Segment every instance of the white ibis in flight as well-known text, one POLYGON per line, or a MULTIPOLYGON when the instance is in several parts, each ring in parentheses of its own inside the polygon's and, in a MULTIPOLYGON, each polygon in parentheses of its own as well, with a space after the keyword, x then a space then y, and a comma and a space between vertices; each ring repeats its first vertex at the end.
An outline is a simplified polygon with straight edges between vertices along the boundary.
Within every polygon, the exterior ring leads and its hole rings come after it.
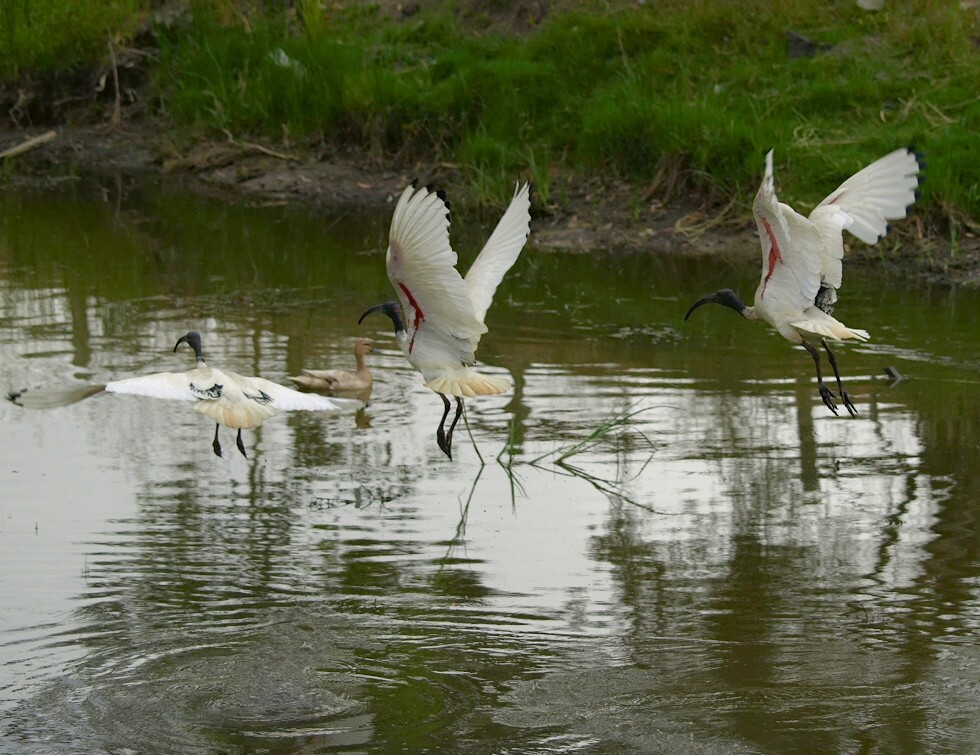
POLYGON ((367 391, 371 389, 373 381, 372 374, 365 360, 366 355, 373 352, 373 346, 370 340, 363 339, 356 339, 354 347, 356 370, 352 372, 337 369, 323 370, 302 369, 303 375, 288 377, 302 389, 313 391, 351 393, 367 391))
POLYGON ((686 321, 698 307, 708 303, 717 303, 733 309, 749 320, 765 320, 791 343, 802 345, 814 359, 820 395, 824 403, 834 414, 838 413, 834 395, 823 381, 818 350, 808 339, 818 339, 826 351, 836 379, 841 401, 852 417, 858 413, 842 384, 836 358, 826 340, 869 339, 867 331, 847 327, 831 315, 842 280, 843 233, 845 229, 865 243, 874 244, 888 232, 887 220, 903 218, 916 199, 922 166, 914 150, 902 148, 884 156, 850 177, 828 196, 806 218, 778 200, 774 191, 772 151, 767 152, 765 176, 752 206, 762 246, 762 273, 752 307, 746 306, 731 289, 723 289, 695 301, 684 317, 686 321))
POLYGON ((156 398, 195 401, 194 409, 216 421, 216 428, 212 448, 217 457, 223 455, 217 434, 221 425, 238 430, 236 443, 241 454, 247 457, 240 430, 255 428, 280 411, 301 410, 337 412, 349 407, 360 407, 362 402, 301 393, 262 378, 241 376, 233 372, 209 367, 205 362, 200 334, 192 330, 177 341, 174 351, 185 342, 195 351, 196 367, 186 372, 165 372, 66 389, 52 388, 31 389, 9 396, 18 404, 31 408, 53 408, 66 405, 100 393, 132 394, 156 398))
POLYGON ((486 332, 485 315, 500 282, 517 259, 529 235, 530 217, 530 184, 517 185, 513 199, 485 245, 463 278, 456 269, 457 257, 449 242, 449 206, 443 193, 410 186, 404 190, 394 210, 386 259, 388 277, 401 303, 392 301, 370 308, 361 315, 359 323, 372 312, 382 312, 391 319, 398 344, 412 366, 421 373, 426 386, 441 396, 445 407, 437 431, 438 446, 451 460, 453 431, 463 411, 463 397, 499 394, 510 388, 509 380, 482 374, 474 369, 475 353, 482 334, 486 332), (456 414, 447 432, 444 427, 450 407, 449 395, 456 398, 456 414))

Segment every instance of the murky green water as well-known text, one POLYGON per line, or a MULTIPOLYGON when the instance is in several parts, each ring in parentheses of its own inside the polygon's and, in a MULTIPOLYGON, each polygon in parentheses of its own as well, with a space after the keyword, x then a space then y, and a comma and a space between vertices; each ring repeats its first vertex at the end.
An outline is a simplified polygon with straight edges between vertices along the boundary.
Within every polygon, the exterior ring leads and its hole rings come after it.
MULTIPOLYGON (((359 313, 389 296, 382 263, 388 213, 319 215, 285 208, 244 208, 194 198, 179 189, 106 181, 99 191, 0 197, 0 388, 98 380, 190 367, 187 353, 172 354, 174 341, 191 327, 202 331, 210 363, 280 381, 304 367, 350 366, 354 337, 373 335, 376 383, 369 408, 354 416, 281 415, 245 437, 251 458, 210 453, 211 423, 183 404, 107 395, 48 413, 0 404, 0 750, 7 752, 302 752, 420 750, 467 752, 967 752, 980 740, 980 354, 977 292, 909 287, 866 270, 849 270, 838 313, 846 323, 871 330, 874 341, 838 350, 859 419, 831 417, 814 390, 810 358, 764 328, 712 307, 681 323, 687 306, 702 293, 730 284, 749 298, 756 282, 755 262, 536 253, 532 245, 498 293, 479 355, 491 370, 513 376, 513 393, 468 402, 468 420, 484 467, 464 429, 457 435, 455 463, 443 458, 432 437, 442 405, 398 354, 383 317, 357 327, 359 313), (557 458, 618 412, 641 413, 562 462, 557 458), (890 364, 909 378, 893 387, 881 373, 890 364)), ((471 260, 483 231, 460 249, 471 260)))

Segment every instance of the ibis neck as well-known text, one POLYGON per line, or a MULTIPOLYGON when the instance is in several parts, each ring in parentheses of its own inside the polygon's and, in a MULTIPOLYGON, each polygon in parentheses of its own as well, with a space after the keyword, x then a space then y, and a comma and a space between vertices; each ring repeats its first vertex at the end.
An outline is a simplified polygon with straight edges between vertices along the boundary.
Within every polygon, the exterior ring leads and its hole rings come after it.
POLYGON ((186 343, 194 350, 196 361, 199 365, 204 365, 204 356, 202 344, 200 336, 196 331, 192 331, 180 338, 177 342, 174 348, 174 352, 176 352, 181 343, 186 343))
POLYGON ((403 328, 395 332, 395 334, 397 343, 407 358, 409 357, 412 351, 407 331, 403 328))
POLYGON ((391 320, 396 336, 400 333, 407 333, 406 328, 401 315, 401 311, 399 305, 392 305, 385 308, 384 312, 391 320))

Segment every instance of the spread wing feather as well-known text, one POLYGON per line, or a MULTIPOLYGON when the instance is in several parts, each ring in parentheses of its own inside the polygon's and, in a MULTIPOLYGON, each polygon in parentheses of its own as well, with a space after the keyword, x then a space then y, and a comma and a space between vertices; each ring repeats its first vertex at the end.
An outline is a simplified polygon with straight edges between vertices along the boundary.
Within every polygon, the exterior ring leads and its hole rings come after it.
MULTIPOLYGON (((195 371, 180 373, 160 373, 118 380, 106 384, 105 390, 110 393, 131 394, 164 399, 192 401, 198 400, 215 401, 222 397, 230 401, 248 399, 268 404, 276 410, 340 411, 349 403, 343 400, 302 393, 263 378, 242 376, 228 371, 212 369, 206 382, 196 381, 195 371), (209 392, 214 386, 221 386, 220 390, 209 392)), ((352 406, 359 406, 361 402, 351 401, 352 406)))
POLYGON ((530 231, 530 185, 526 183, 522 186, 517 184, 512 201, 465 277, 475 316, 482 323, 496 290, 504 276, 516 261, 526 242, 530 231))
POLYGON ((331 398, 310 393, 303 393, 263 378, 255 377, 243 378, 242 389, 248 396, 255 396, 254 391, 259 390, 271 399, 271 403, 279 411, 315 411, 338 412, 350 409, 356 409, 362 406, 362 402, 353 399, 331 398))
POLYGON ((785 204, 778 201, 774 189, 772 150, 766 154, 766 169, 764 179, 753 204, 753 211, 759 231, 763 263, 759 294, 769 306, 779 305, 802 311, 813 305, 820 286, 823 243, 819 233, 812 223, 785 204))
MULTIPOLYGON (((165 372, 117 380, 106 383, 105 390, 110 393, 129 394, 163 399, 192 401, 202 399, 201 393, 195 393, 191 387, 193 380, 189 378, 188 373, 179 373, 165 372)), ((198 388, 205 390, 212 386, 201 384, 198 388)))
MULTIPOLYGON (((850 216, 851 222, 846 226, 847 230, 865 243, 874 244, 887 233, 889 220, 904 218, 910 205, 915 202, 919 178, 920 166, 914 152, 906 148, 901 148, 875 161, 846 180, 817 206, 814 213, 826 207, 834 207, 850 216)), ((825 213, 819 213, 816 218, 812 213, 810 218, 824 232, 820 224, 829 216, 825 213)), ((828 223, 826 229, 828 235, 838 231, 835 223, 828 223)))
POLYGON ((458 353, 463 361, 471 361, 480 337, 488 329, 475 314, 468 288, 456 268, 457 258, 449 243, 449 209, 442 197, 426 188, 416 189, 410 186, 402 193, 393 215, 386 260, 388 276, 399 297, 406 320, 405 325, 411 349, 425 341, 433 350, 446 349, 451 353, 458 353))

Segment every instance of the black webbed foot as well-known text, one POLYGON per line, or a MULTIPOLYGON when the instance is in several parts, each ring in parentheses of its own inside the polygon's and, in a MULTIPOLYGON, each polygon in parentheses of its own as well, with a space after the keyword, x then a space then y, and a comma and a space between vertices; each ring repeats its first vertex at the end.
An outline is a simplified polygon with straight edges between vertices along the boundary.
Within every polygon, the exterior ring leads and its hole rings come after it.
POLYGON ((236 444, 243 457, 248 458, 246 452, 243 442, 241 432, 239 428, 237 436, 236 444))

